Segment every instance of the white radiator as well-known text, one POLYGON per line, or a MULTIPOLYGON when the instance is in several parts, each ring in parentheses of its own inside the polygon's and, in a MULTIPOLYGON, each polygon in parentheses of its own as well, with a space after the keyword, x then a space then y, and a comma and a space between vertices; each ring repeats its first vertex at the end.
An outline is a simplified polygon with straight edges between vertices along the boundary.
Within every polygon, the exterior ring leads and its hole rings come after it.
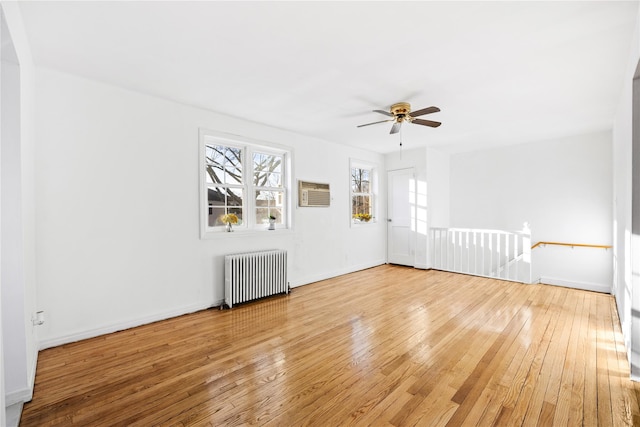
POLYGON ((269 250, 264 251, 225 255, 225 304, 230 308, 235 304, 257 299, 276 294, 290 292, 287 280, 287 252, 283 250, 269 250))

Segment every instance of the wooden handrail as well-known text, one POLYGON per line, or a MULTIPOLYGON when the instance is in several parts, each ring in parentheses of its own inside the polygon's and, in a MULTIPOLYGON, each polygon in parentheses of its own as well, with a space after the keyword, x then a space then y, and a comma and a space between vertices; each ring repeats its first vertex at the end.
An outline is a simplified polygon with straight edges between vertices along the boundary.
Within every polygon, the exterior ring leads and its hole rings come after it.
POLYGON ((533 249, 539 246, 544 245, 556 245, 560 246, 579 247, 587 247, 592 248, 609 249, 613 247, 609 245, 600 245, 586 244, 572 243, 554 242, 540 241, 542 242, 538 242, 531 247, 531 249, 533 249))

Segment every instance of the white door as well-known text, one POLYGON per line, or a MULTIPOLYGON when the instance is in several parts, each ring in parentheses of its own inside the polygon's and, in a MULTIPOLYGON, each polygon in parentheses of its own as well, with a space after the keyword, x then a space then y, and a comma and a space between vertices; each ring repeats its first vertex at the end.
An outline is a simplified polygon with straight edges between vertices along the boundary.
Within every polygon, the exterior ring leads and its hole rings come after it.
POLYGON ((412 266, 415 264, 415 236, 413 223, 415 220, 413 213, 415 209, 415 182, 413 169, 403 169, 401 170, 389 171, 387 177, 388 189, 387 232, 388 230, 387 245, 388 250, 387 259, 388 263, 412 266))

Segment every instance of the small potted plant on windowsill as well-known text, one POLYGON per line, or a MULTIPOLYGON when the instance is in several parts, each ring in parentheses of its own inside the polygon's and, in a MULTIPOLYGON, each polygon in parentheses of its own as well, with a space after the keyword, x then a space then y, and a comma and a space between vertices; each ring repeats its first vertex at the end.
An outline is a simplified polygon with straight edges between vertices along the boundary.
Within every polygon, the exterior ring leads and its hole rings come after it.
POLYGON ((272 215, 270 215, 269 218, 269 225, 268 230, 275 230, 275 225, 276 217, 272 215))

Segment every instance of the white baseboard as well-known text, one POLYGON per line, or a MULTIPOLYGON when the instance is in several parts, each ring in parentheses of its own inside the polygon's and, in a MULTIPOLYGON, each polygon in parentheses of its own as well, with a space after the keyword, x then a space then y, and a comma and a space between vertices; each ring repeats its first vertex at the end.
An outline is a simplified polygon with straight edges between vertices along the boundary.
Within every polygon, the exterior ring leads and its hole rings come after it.
POLYGON ((29 374, 28 383, 26 388, 11 392, 5 394, 5 404, 7 407, 28 402, 32 400, 33 396, 33 391, 35 383, 36 368, 37 366, 38 351, 35 350, 33 361, 29 374))
POLYGON ((6 412, 6 427, 18 427, 20 421, 21 415, 23 408, 23 403, 17 403, 12 405, 9 405, 5 408, 6 412))
POLYGON ((116 323, 93 329, 44 340, 39 341, 39 349, 42 350, 53 347, 99 336, 163 320, 206 309, 216 305, 216 304, 211 305, 198 303, 173 309, 168 311, 145 316, 127 321, 116 323))
MULTIPOLYGON (((38 349, 42 350, 53 347, 99 336, 135 327, 202 310, 221 305, 224 301, 223 299, 212 304, 194 304, 159 313, 154 314, 122 322, 120 322, 88 330, 53 338, 40 340, 38 349)), ((292 288, 304 285, 374 267, 385 264, 386 260, 380 260, 375 262, 357 265, 323 274, 308 276, 289 283, 292 288)))
POLYGON ((5 398, 5 406, 9 406, 30 401, 32 398, 33 393, 33 389, 26 388, 12 392, 6 393, 5 398))
POLYGON ((387 260, 380 260, 375 262, 357 265, 338 270, 335 270, 329 273, 324 273, 316 275, 312 275, 304 277, 295 281, 290 282, 291 289, 292 288, 320 281, 363 270, 385 264, 387 260))
POLYGON ((539 283, 559 286, 578 289, 610 294, 611 292, 611 285, 607 285, 594 283, 574 281, 562 279, 547 277, 540 277, 539 279, 534 281, 533 283, 539 283))

